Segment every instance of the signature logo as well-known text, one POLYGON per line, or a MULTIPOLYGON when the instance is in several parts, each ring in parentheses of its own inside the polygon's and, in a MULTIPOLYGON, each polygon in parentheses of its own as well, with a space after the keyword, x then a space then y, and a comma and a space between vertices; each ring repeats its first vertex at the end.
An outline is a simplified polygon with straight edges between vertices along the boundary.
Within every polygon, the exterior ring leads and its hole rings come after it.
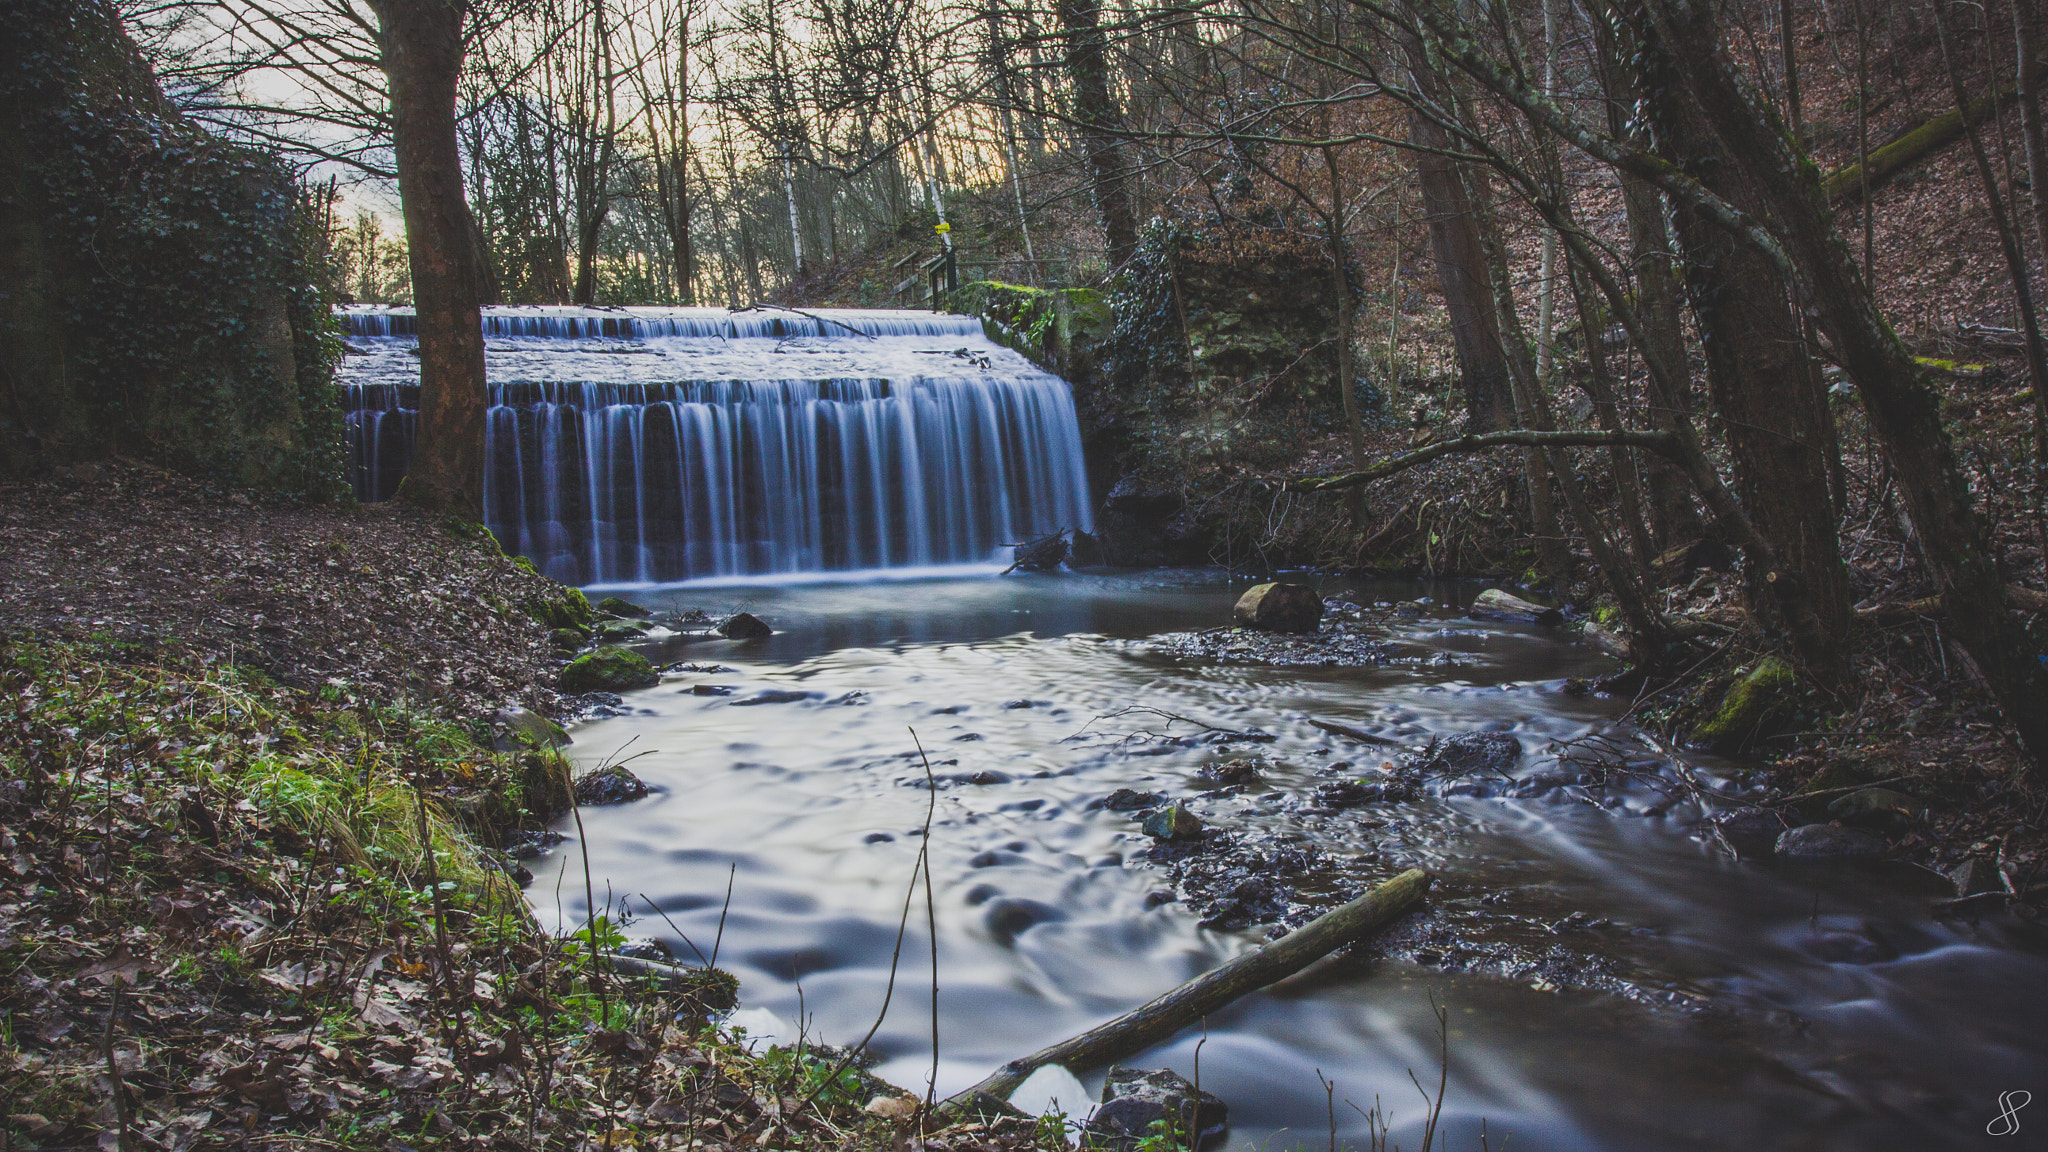
POLYGON ((2000 1114, 1987 1125, 1987 1134, 1997 1137, 2017 1135, 2020 1129, 2018 1117, 2019 1111, 2031 1102, 2031 1092, 2024 1090, 2002 1092, 1999 1097, 2000 1114))

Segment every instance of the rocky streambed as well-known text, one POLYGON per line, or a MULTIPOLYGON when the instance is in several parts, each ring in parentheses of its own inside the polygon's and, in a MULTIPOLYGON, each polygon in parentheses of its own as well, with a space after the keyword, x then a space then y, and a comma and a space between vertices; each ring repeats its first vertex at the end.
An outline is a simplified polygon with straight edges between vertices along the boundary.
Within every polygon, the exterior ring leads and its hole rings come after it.
MULTIPOLYGON (((741 977, 745 1002, 830 1043, 856 1039, 876 1022, 920 848, 933 864, 928 940, 918 892, 893 1002, 873 1042, 885 1079, 946 1094, 1004 1062, 1129 1008, 1411 866, 1439 877, 1426 915, 1209 1020, 1199 1079, 1230 1105, 1231 1140, 1250 1145, 1327 1118, 1318 1072, 1361 1105, 1435 1068, 1437 1004, 1448 1004, 1448 1121, 1458 1141, 1475 1141, 1480 1122, 1546 1147, 1879 1147, 1905 1133, 1920 1148, 1959 1143, 1981 1130, 1986 1078, 2039 1075, 2041 1011, 2022 990, 2047 972, 2031 925, 1997 910, 1954 907, 1954 881, 1910 865, 1813 853, 1898 833, 1807 805, 1778 806, 1744 765, 1672 753, 1617 724, 1626 703, 1587 689, 1611 664, 1546 626, 1471 617, 1472 587, 1330 587, 1325 626, 1314 637, 1219 629, 1240 589, 1205 574, 1142 574, 669 593, 715 619, 746 610, 776 626, 766 638, 650 640, 649 666, 675 669, 573 731, 584 763, 630 756, 650 795, 583 814, 587 833, 531 861, 540 912, 579 921, 585 852, 601 904, 680 956, 715 947, 741 977), (935 948, 939 1047, 932 1051, 931 951, 935 948)), ((1132 1061, 1192 1076, 1197 1033, 1132 1061)), ((1395 1132, 1419 1135, 1420 1111, 1396 1108, 1395 1132)), ((1365 1142, 1364 1121, 1340 1113, 1340 1138, 1365 1142)))

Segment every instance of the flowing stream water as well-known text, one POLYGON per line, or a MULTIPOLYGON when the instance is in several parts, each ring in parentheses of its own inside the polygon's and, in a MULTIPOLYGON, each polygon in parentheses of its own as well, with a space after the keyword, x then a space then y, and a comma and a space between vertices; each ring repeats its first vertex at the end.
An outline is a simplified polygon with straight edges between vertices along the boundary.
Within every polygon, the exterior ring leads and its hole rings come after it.
MULTIPOLYGON (((1225 624, 1240 584, 1213 572, 1164 571, 711 587, 640 586, 627 594, 651 607, 754 611, 779 629, 764 642, 652 640, 651 658, 727 669, 676 673, 572 731, 583 767, 625 756, 656 792, 636 803, 583 811, 588 844, 569 839, 537 863, 529 896, 545 918, 581 922, 586 859, 601 901, 630 914, 629 935, 661 940, 686 961, 711 950, 742 979, 742 999, 826 1042, 856 1041, 876 1019, 920 838, 927 837, 936 881, 938 1053, 932 1051, 930 946, 918 897, 894 998, 875 1040, 881 1076, 922 1093, 934 1068, 941 1096, 1006 1062, 1128 1010, 1258 943, 1261 933, 1205 930, 1170 888, 1131 815, 1097 805, 1120 786, 1181 797, 1205 819, 1322 849, 1377 876, 1418 865, 1439 875, 1428 912, 1374 947, 1250 996, 1129 1063, 1195 1074, 1230 1105, 1230 1148, 1317 1148, 1366 1145, 1365 1109, 1380 1101, 1403 1148, 1417 1149, 1425 1108, 1409 1073, 1434 1092, 1440 1066, 1433 1001, 1447 1010, 1446 1147, 1535 1149, 1850 1149, 2002 1146, 1986 1133, 2004 1090, 2048 1091, 2048 950, 2016 922, 1937 920, 1938 879, 1910 868, 1733 861, 1699 835, 1697 806, 1643 790, 1588 790, 1560 770, 1554 743, 1608 733, 1645 772, 1670 761, 1614 725, 1627 702, 1570 691, 1568 680, 1605 671, 1602 657, 1534 626, 1475 622, 1460 611, 1477 586, 1323 584, 1364 603, 1431 597, 1422 614, 1371 613, 1357 627, 1385 641, 1384 659, 1355 667, 1288 667, 1171 655, 1150 638, 1225 624), (1521 760, 1496 787, 1441 788, 1407 802, 1318 809, 1303 798, 1392 754, 1312 727, 1310 718, 1343 722, 1407 744, 1478 730, 1512 734, 1521 760), (1236 796, 1200 783, 1203 766, 1252 753, 1267 759, 1265 783, 1236 796), (930 828, 921 746, 941 780, 930 828), (1231 743, 1212 730, 1270 735, 1270 743, 1231 743)), ((1710 791, 1739 792, 1736 765, 1694 762, 1710 791)), ((2048 1116, 2020 1115, 2028 1141, 2048 1116)))

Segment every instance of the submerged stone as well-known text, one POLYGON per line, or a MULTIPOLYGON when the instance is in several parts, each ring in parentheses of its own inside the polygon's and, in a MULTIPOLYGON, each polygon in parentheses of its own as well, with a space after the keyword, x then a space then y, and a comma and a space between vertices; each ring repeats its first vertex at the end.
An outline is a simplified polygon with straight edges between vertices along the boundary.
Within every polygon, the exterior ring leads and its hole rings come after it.
POLYGON ((659 675, 644 657, 624 648, 605 648, 578 657, 563 669, 560 679, 561 690, 570 693, 584 693, 596 691, 617 692, 651 686, 659 682, 659 675))

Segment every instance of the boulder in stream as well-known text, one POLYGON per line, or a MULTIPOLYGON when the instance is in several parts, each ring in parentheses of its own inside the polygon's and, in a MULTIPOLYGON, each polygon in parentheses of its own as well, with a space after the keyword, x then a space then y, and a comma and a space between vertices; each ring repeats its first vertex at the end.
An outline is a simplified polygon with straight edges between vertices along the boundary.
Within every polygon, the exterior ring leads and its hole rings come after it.
POLYGON ((600 644, 626 643, 638 640, 655 627, 647 620, 637 619, 616 618, 599 621, 594 630, 593 639, 600 644))
POLYGON ((1163 1121, 1169 1132, 1167 1147, 1197 1147, 1222 1134, 1229 1120, 1226 1102, 1208 1092, 1199 1092, 1187 1079, 1170 1070, 1144 1070, 1115 1066, 1108 1071, 1101 1103, 1082 1130, 1084 1138, 1092 1137, 1096 1143, 1127 1152, 1138 1147, 1142 1141, 1161 1134, 1153 1127, 1163 1121), (1200 1133, 1193 1141, 1185 1137, 1191 1130, 1200 1133))
POLYGON ((510 706, 497 712, 492 719, 492 746, 495 751, 506 752, 518 751, 525 748, 549 748, 562 746, 572 742, 562 726, 540 714, 522 706, 510 706))
POLYGON ((574 694, 597 691, 618 692, 651 686, 659 682, 659 675, 643 656, 623 648, 603 648, 579 657, 569 663, 560 674, 561 691, 574 694))
POLYGON ((729 617, 717 626, 717 632, 728 639, 745 640, 765 638, 773 635, 774 629, 763 621, 749 613, 741 612, 729 617))
POLYGON ((595 606, 597 611, 613 617, 624 618, 643 618, 651 615, 650 610, 618 597, 604 597, 595 606))
POLYGON ((1321 596, 1311 588, 1297 583, 1275 582, 1254 586, 1245 592, 1233 608, 1233 617, 1243 626, 1268 631, 1299 633, 1316 632, 1325 608, 1321 596))
POLYGON ((1507 776, 1517 764, 1521 751, 1520 743, 1512 734, 1498 732, 1472 732, 1455 735, 1434 742, 1421 757, 1419 766, 1426 774, 1453 777, 1460 777, 1483 772, 1507 776))
POLYGON ((589 806, 625 803, 644 798, 650 791, 647 785, 622 765, 611 765, 579 778, 574 786, 578 805, 589 806))

